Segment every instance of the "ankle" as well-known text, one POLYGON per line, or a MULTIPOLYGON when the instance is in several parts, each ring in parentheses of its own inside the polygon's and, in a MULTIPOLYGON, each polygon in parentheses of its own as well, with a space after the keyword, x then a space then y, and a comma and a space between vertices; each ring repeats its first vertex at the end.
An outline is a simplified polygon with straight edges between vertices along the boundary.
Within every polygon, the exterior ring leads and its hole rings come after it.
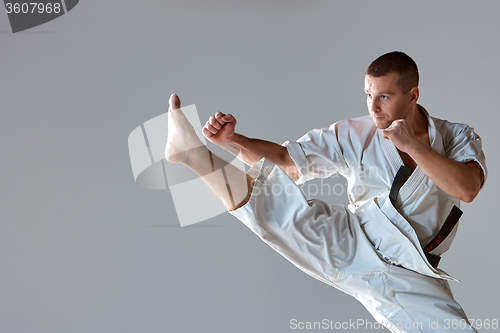
POLYGON ((203 145, 198 147, 192 148, 184 152, 186 154, 185 157, 181 163, 191 168, 196 167, 203 165, 211 166, 213 164, 211 158, 211 153, 207 147, 203 145))

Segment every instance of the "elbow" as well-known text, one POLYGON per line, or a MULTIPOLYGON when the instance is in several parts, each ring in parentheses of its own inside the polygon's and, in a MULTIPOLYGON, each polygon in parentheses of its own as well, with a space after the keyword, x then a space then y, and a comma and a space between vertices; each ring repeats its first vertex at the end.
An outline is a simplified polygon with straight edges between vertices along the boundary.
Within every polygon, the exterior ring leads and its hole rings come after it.
POLYGON ((296 173, 287 173, 287 174, 290 178, 295 183, 299 180, 300 176, 300 174, 296 173))
POLYGON ((475 196, 470 195, 468 196, 463 196, 459 198, 462 201, 467 203, 471 203, 474 200, 475 196))
POLYGON ((461 194, 458 199, 465 202, 470 203, 474 200, 480 191, 484 183, 484 174, 482 169, 478 163, 474 161, 472 161, 465 164, 469 167, 470 171, 465 179, 468 179, 462 182, 461 194))
POLYGON ((294 163, 293 165, 287 165, 282 167, 282 168, 289 177, 295 182, 297 182, 301 175, 298 170, 294 163))
POLYGON ((286 147, 280 157, 280 161, 279 165, 291 179, 295 182, 299 179, 301 175, 300 174, 294 162, 289 155, 287 150, 286 147))
POLYGON ((472 189, 465 191, 464 191, 458 199, 459 199, 464 202, 469 203, 471 203, 477 196, 480 190, 480 187, 472 189))

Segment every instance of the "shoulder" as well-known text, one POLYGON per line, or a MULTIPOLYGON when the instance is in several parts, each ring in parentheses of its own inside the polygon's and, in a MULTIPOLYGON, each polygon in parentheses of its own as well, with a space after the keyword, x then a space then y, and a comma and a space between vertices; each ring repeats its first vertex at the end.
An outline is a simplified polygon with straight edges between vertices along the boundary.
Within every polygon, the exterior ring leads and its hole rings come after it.
POLYGON ((482 148, 482 141, 480 136, 476 133, 472 127, 466 124, 450 122, 450 121, 433 118, 437 131, 441 134, 444 151, 444 155, 448 157, 461 162, 465 162, 473 159, 479 162, 485 170, 484 155, 482 148))
POLYGON ((455 122, 451 122, 447 120, 441 119, 435 117, 431 117, 436 127, 436 130, 440 132, 442 134, 452 134, 456 135, 471 129, 469 125, 462 123, 455 122))
POLYGON ((360 143, 371 139, 376 131, 376 129, 370 116, 364 116, 350 119, 341 120, 330 125, 329 127, 313 129, 300 138, 297 142, 311 141, 314 142, 336 142, 342 146, 348 146, 354 144, 358 145, 360 143))
POLYGON ((474 133, 474 129, 467 124, 455 122, 451 122, 447 120, 431 117, 435 125, 436 129, 441 135, 443 139, 443 143, 447 146, 461 137, 465 135, 469 137, 479 137, 474 133))
POLYGON ((339 121, 331 125, 330 128, 334 128, 339 135, 344 134, 356 135, 361 136, 372 131, 375 127, 371 118, 369 115, 365 116, 349 119, 339 121))
POLYGON ((334 129, 338 139, 339 143, 350 144, 366 142, 367 140, 371 140, 376 132, 376 129, 370 116, 364 116, 340 121, 330 126, 330 129, 334 129))

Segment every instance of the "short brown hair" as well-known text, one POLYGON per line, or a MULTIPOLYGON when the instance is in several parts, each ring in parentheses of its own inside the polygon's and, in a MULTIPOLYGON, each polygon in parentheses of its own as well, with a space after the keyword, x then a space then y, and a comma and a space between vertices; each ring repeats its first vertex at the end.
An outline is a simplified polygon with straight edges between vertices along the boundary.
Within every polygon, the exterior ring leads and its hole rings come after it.
POLYGON ((419 79, 418 68, 413 59, 403 52, 397 51, 387 53, 379 57, 371 63, 366 72, 366 74, 376 78, 394 72, 400 75, 397 82, 404 93, 410 90, 414 87, 418 87, 419 79))

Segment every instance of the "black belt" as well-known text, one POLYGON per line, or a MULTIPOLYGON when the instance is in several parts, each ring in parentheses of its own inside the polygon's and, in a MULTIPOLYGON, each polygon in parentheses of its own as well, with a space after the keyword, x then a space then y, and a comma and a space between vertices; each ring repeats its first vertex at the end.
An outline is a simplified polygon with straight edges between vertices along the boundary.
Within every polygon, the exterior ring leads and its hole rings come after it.
MULTIPOLYGON (((437 255, 431 254, 429 252, 436 248, 451 232, 457 223, 463 213, 456 205, 454 205, 443 225, 437 234, 427 245, 422 248, 430 264, 435 268, 437 268, 441 257, 437 255)), ((400 189, 410 176, 413 171, 405 166, 401 166, 396 175, 389 194, 389 198, 393 206, 395 207, 396 200, 400 189)))

